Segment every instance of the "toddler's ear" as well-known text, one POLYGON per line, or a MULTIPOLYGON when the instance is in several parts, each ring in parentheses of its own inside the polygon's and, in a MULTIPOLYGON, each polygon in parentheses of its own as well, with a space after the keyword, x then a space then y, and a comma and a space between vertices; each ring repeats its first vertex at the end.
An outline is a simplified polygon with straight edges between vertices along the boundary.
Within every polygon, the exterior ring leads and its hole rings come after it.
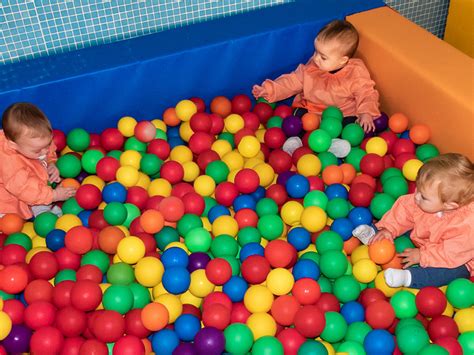
POLYGON ((341 65, 343 65, 347 64, 347 63, 349 59, 349 57, 347 56, 343 56, 341 59, 341 65))
POLYGON ((456 209, 460 207, 458 203, 454 202, 445 202, 444 205, 445 209, 448 210, 452 210, 456 209))

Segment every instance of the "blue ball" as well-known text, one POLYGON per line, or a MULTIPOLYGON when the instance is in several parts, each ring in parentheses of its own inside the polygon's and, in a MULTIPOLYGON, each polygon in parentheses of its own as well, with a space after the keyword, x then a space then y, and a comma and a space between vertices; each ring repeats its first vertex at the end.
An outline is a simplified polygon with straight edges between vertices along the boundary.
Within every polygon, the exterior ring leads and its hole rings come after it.
POLYGON ((181 314, 176 320, 174 324, 174 329, 176 333, 180 340, 188 342, 194 340, 194 338, 197 333, 201 328, 201 324, 199 319, 195 316, 191 314, 181 314))
POLYGON ((250 242, 252 243, 248 243, 243 246, 242 247, 240 251, 240 261, 242 262, 248 257, 252 255, 257 255, 264 256, 264 247, 258 243, 254 242, 250 242))
POLYGON ((169 137, 168 141, 168 145, 169 143, 171 149, 172 149, 177 146, 183 145, 187 145, 186 144, 179 136, 175 137, 169 137))
POLYGON ((292 271, 295 281, 304 278, 310 278, 314 280, 318 280, 320 276, 320 271, 319 267, 316 262, 310 259, 299 259, 294 266, 292 271))
POLYGON ((291 176, 286 182, 285 186, 289 196, 295 198, 302 198, 309 192, 310 188, 310 184, 308 180, 305 176, 298 174, 294 174, 296 175, 291 176))
POLYGON ((382 329, 376 329, 370 331, 366 336, 363 343, 364 347, 366 351, 367 355, 387 355, 392 354, 395 348, 395 344, 393 336, 386 330, 382 329))
POLYGON ((64 241, 66 233, 65 231, 57 229, 52 229, 46 236, 46 245, 50 250, 55 251, 59 250, 60 249, 65 246, 65 242, 64 241))
POLYGON ((260 186, 250 195, 253 197, 254 197, 255 201, 259 201, 261 199, 265 197, 266 193, 266 189, 264 187, 260 186))
POLYGON ((102 195, 104 202, 108 203, 112 202, 116 202, 125 203, 127 196, 127 190, 123 185, 118 182, 114 182, 105 186, 102 191, 102 195))
POLYGON ((325 193, 329 200, 336 198, 348 199, 348 192, 344 185, 340 184, 333 184, 326 187, 325 193))
POLYGON ((239 195, 239 196, 235 198, 233 203, 234 211, 237 212, 242 209, 250 209, 255 210, 256 208, 256 200, 250 195, 239 195))
POLYGON ((223 286, 223 292, 228 295, 232 302, 241 302, 244 298, 244 296, 248 288, 248 284, 242 277, 238 276, 232 276, 223 286))
POLYGON ((346 303, 341 307, 342 308, 340 312, 343 316, 348 324, 352 324, 351 323, 360 321, 361 322, 365 320, 365 311, 363 305, 356 301, 351 301, 346 303))
POLYGON ((180 125, 177 126, 169 126, 168 125, 166 135, 167 133, 168 138, 175 137, 180 137, 179 129, 180 125))
POLYGON ((168 329, 162 329, 154 334, 151 338, 151 342, 152 348, 156 355, 171 355, 176 347, 179 345, 179 338, 175 331, 168 329))
POLYGON ((339 218, 334 220, 331 226, 331 230, 339 234, 342 238, 345 241, 351 238, 352 236, 352 232, 354 228, 354 226, 350 219, 346 218, 339 218))
POLYGON ((165 269, 163 276, 162 281, 164 287, 169 293, 177 295, 183 293, 188 290, 191 280, 189 271, 184 267, 180 267, 174 266, 165 269))
POLYGON ((83 226, 88 227, 89 225, 89 218, 92 213, 92 211, 90 210, 84 210, 80 212, 79 212, 78 216, 81 221, 83 226))
POLYGON ((208 216, 209 221, 211 224, 219 217, 225 215, 230 216, 231 214, 229 210, 229 209, 222 205, 216 205, 209 209, 208 216))
POLYGON ((348 217, 352 224, 356 227, 360 225, 370 225, 372 222, 373 218, 372 214, 368 208, 362 207, 354 207, 349 213, 348 217))
POLYGON ((297 227, 292 229, 291 229, 289 233, 288 232, 287 241, 298 251, 300 251, 305 249, 310 245, 311 241, 311 234, 309 231, 302 227, 297 227))
POLYGON ((399 138, 404 139, 410 139, 409 136, 409 130, 406 130, 400 134, 399 138))
POLYGON ((161 256, 161 261, 165 269, 172 267, 188 267, 189 258, 188 254, 181 248, 177 247, 172 247, 165 250, 161 256))

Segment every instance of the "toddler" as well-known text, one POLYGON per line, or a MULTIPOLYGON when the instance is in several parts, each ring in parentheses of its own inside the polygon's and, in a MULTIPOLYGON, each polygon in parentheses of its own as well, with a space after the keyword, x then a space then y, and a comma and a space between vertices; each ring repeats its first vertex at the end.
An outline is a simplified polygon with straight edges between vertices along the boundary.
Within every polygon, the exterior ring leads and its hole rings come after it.
POLYGON ((416 182, 417 189, 415 193, 400 197, 393 206, 376 225, 378 231, 368 243, 386 239, 393 241, 396 237, 410 230, 410 237, 416 248, 408 248, 399 254, 404 265, 404 270, 387 268, 384 275, 387 284, 392 287, 404 287, 421 288, 427 286, 442 286, 457 278, 468 278, 474 275, 474 165, 468 158, 459 154, 452 153, 439 156, 428 161, 420 169, 416 182), (420 267, 412 267, 418 263, 420 267))
MULTIPOLYGON (((75 195, 75 189, 58 186, 55 190, 47 182, 59 182, 60 178, 58 169, 55 164, 56 159, 55 146, 52 140, 52 129, 49 121, 42 111, 32 104, 26 103, 16 103, 7 108, 3 114, 2 121, 3 130, 0 131, 0 216, 6 213, 18 213, 23 219, 28 219, 40 213, 50 209, 52 202, 65 200, 75 195)), ((56 209, 52 212, 59 213, 56 209)))

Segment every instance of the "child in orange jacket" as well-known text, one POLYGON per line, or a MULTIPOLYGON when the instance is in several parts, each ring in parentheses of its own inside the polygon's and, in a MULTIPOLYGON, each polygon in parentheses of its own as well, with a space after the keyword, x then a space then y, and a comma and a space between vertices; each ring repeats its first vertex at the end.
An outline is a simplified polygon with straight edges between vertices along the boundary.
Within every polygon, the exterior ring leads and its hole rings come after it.
POLYGON ((50 205, 56 201, 62 201, 75 195, 75 189, 58 186, 55 190, 47 182, 59 182, 60 178, 58 169, 55 164, 56 159, 55 146, 52 140, 52 129, 50 123, 44 113, 35 106, 28 103, 16 103, 7 108, 3 114, 2 121, 3 130, 0 131, 0 216, 6 213, 16 213, 26 220, 46 209, 44 205, 50 205))
MULTIPOLYGON (((297 108, 294 114, 299 116, 308 111, 320 115, 327 106, 337 106, 346 118, 345 123, 353 122, 354 120, 362 126, 365 132, 375 131, 375 126, 373 120, 380 116, 379 105, 379 95, 366 67, 361 59, 352 58, 357 49, 359 38, 357 30, 347 21, 336 20, 323 27, 314 41, 315 53, 307 64, 300 64, 293 72, 282 75, 274 80, 265 80, 261 86, 255 85, 251 93, 257 98, 262 97, 271 103, 296 95, 292 105, 297 108)), ((348 148, 347 155, 350 150, 350 144, 348 148)))
POLYGON ((419 288, 427 286, 442 286, 457 278, 468 278, 474 275, 474 165, 468 158, 459 154, 452 153, 439 156, 428 161, 421 167, 416 181, 417 189, 415 193, 400 197, 393 206, 376 225, 378 231, 369 243, 385 239, 393 241, 396 237, 412 229, 410 236, 416 248, 407 248, 400 255, 404 266, 404 270, 388 268, 384 275, 387 284, 392 287, 408 287, 419 288), (418 263, 420 267, 411 267, 418 263))

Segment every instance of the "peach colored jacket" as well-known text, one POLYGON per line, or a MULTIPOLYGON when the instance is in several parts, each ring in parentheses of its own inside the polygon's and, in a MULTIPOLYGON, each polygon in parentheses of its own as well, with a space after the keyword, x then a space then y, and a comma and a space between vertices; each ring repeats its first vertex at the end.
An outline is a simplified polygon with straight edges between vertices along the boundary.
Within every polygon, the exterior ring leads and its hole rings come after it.
MULTIPOLYGON (((32 218, 32 213, 29 206, 36 205, 47 205, 52 203, 53 193, 53 189, 47 185, 48 181, 48 173, 41 161, 28 158, 9 147, 8 142, 2 130, 0 130, 0 214, 9 213, 16 213, 25 219, 32 218)), ((52 143, 48 154, 47 161, 49 163, 56 161, 55 145, 52 143)))
POLYGON ((428 267, 455 268, 465 264, 473 277, 474 273, 474 202, 442 215, 427 213, 421 210, 415 203, 414 194, 410 194, 399 197, 393 206, 376 225, 377 229, 385 228, 396 237, 412 229, 410 236, 413 242, 420 250, 420 267, 428 267))
POLYGON ((345 117, 366 113, 374 117, 380 116, 379 105, 379 95, 367 69, 362 60, 353 58, 341 69, 332 74, 318 68, 311 59, 307 64, 300 64, 293 72, 282 75, 273 81, 265 80, 261 85, 269 94, 263 97, 268 101, 275 102, 296 95, 293 103, 293 107, 301 107, 319 115, 328 106, 336 106, 341 109, 345 117))

